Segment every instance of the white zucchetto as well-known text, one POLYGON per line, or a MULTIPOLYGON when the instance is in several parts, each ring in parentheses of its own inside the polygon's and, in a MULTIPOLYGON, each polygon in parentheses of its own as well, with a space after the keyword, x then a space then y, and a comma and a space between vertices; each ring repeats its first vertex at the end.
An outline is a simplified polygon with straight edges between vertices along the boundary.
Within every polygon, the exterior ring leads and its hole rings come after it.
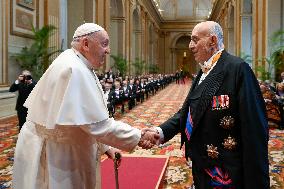
POLYGON ((96 24, 92 23, 85 23, 81 25, 76 29, 76 30, 73 36, 73 39, 76 38, 86 35, 91 33, 100 31, 104 30, 104 28, 96 24))

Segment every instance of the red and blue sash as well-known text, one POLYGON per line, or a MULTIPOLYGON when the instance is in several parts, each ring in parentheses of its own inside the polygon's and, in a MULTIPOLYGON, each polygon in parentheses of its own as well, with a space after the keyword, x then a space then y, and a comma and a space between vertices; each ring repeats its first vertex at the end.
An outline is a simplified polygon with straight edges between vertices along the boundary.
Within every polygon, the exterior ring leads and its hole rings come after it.
POLYGON ((215 167, 211 169, 205 169, 205 171, 211 178, 211 185, 213 188, 214 189, 235 189, 234 185, 233 187, 232 185, 232 181, 229 177, 228 173, 222 171, 221 168, 217 167, 215 167))
POLYGON ((185 131, 188 141, 190 140, 191 132, 192 134, 193 124, 190 110, 190 106, 189 109, 189 110, 187 119, 185 131))

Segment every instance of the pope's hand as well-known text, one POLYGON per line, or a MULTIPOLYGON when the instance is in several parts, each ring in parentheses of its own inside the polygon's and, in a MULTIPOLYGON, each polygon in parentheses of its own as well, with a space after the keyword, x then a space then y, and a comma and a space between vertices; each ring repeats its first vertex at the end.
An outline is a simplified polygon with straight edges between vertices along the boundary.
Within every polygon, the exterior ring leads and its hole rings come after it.
MULTIPOLYGON (((107 151, 106 151, 105 155, 106 154, 110 159, 115 160, 115 153, 121 154, 120 155, 120 157, 122 157, 121 151, 115 148, 111 148, 107 151)), ((118 159, 117 162, 118 168, 120 166, 121 162, 121 160, 122 158, 118 159)))

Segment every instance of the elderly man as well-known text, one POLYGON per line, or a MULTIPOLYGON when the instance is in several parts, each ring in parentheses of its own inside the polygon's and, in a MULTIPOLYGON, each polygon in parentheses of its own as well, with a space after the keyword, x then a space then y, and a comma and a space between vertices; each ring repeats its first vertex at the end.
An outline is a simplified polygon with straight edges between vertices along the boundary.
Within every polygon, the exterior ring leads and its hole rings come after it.
POLYGON ((115 120, 109 117, 103 91, 94 70, 104 64, 106 55, 110 53, 109 42, 109 37, 106 31, 101 27, 93 23, 85 23, 76 29, 71 46, 73 48, 65 51, 57 57, 42 77, 30 95, 25 104, 28 109, 28 113, 27 120, 23 127, 18 139, 15 152, 15 159, 13 173, 13 189, 87 189, 100 188, 99 170, 100 154, 106 153, 113 159, 116 150, 107 146, 109 145, 127 151, 131 151, 138 145, 148 148, 159 139, 159 135, 152 133, 141 133, 140 130, 133 128, 126 124, 115 120))
POLYGON ((269 189, 268 152, 268 127, 265 112, 265 107, 258 83, 249 65, 239 58, 231 55, 224 50, 223 37, 222 29, 218 23, 211 21, 198 23, 193 29, 189 48, 192 51, 196 61, 201 64, 201 69, 193 83, 188 95, 182 107, 174 116, 157 128, 160 134, 163 143, 173 138, 177 133, 181 132, 181 145, 185 144, 185 155, 192 160, 192 171, 194 183, 196 189, 228 188, 243 189, 269 189))

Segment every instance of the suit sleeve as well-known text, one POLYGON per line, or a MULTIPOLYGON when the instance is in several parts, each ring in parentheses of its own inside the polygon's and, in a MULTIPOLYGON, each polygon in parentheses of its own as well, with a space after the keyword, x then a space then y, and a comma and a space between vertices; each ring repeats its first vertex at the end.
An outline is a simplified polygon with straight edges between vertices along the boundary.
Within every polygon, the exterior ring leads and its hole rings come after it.
POLYGON ((15 82, 10 86, 9 91, 10 92, 14 92, 18 90, 19 88, 19 84, 16 84, 15 82))
POLYGON ((253 72, 247 63, 242 62, 240 65, 237 78, 239 78, 237 85, 238 89, 238 99, 240 116, 241 128, 241 140, 243 152, 243 159, 244 175, 243 173, 244 187, 245 189, 249 189, 253 188, 264 189, 269 188, 268 146, 268 141, 269 137, 268 132, 268 125, 265 110, 265 106, 258 82, 255 77, 253 72))
POLYGON ((165 122, 162 124, 160 126, 163 132, 164 136, 164 142, 166 142, 173 138, 174 136, 180 132, 180 112, 182 111, 178 111, 177 113, 165 122))

